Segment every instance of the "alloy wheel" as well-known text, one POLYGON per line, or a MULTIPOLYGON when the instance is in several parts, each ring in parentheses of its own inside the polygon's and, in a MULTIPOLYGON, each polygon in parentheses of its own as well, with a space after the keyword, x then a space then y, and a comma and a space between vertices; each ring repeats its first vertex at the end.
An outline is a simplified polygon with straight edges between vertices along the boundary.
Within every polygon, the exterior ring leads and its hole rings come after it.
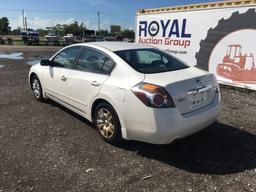
POLYGON ((106 138, 110 138, 113 137, 115 131, 115 127, 113 121, 113 116, 109 110, 105 108, 100 108, 97 113, 96 119, 96 123, 99 130, 102 136, 106 138))
POLYGON ((38 100, 40 98, 41 94, 41 89, 40 84, 38 79, 34 78, 32 82, 32 90, 34 95, 38 100))

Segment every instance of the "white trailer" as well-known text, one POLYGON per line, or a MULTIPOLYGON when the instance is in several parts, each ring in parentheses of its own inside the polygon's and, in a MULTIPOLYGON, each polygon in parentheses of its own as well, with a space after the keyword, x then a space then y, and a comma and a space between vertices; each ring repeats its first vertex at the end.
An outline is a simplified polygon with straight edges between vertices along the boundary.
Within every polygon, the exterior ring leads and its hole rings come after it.
POLYGON ((136 42, 155 46, 177 57, 181 60, 189 64, 216 74, 220 83, 236 86, 249 88, 256 90, 256 48, 255 44, 256 30, 256 0, 242 0, 238 1, 227 1, 199 4, 151 9, 138 9, 136 16, 136 42))

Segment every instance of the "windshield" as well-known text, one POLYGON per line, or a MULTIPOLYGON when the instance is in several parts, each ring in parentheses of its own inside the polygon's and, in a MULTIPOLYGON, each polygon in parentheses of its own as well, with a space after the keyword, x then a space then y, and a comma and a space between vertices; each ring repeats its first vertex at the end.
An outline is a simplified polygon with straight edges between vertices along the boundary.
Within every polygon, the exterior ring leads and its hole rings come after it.
POLYGON ((115 53, 137 71, 143 73, 157 73, 171 71, 179 70, 184 69, 189 67, 190 66, 186 65, 180 61, 168 54, 156 49, 152 49, 148 48, 150 49, 136 49, 128 50, 116 51, 115 53))

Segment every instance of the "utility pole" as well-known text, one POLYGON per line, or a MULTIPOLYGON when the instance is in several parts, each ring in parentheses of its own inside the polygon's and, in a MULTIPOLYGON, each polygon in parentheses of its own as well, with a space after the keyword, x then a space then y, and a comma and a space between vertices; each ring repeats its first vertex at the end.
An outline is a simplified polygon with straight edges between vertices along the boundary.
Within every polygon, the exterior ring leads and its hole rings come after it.
POLYGON ((24 10, 22 10, 22 18, 23 26, 23 30, 25 30, 25 21, 24 14, 24 10))
POLYGON ((97 12, 98 18, 98 31, 100 31, 100 12, 99 11, 97 12))
POLYGON ((25 15, 25 30, 27 30, 27 17, 25 15))

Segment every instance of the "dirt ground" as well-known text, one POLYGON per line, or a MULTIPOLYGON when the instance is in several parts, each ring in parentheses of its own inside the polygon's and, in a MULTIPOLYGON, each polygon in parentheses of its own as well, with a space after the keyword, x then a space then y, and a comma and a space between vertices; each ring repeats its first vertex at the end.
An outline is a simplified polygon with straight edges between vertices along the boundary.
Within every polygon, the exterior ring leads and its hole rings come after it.
POLYGON ((256 191, 256 93, 233 90, 227 87, 221 87, 223 108, 217 123, 198 133, 173 144, 160 146, 131 141, 125 142, 119 146, 113 146, 104 142, 89 122, 70 111, 53 102, 40 103, 34 99, 28 85, 28 73, 30 66, 26 64, 27 59, 49 57, 61 47, 30 47, 0 46, 0 52, 23 52, 24 59, 18 60, 0 59, 0 65, 5 65, 0 71, 0 192, 47 191, 179 191, 256 191))

